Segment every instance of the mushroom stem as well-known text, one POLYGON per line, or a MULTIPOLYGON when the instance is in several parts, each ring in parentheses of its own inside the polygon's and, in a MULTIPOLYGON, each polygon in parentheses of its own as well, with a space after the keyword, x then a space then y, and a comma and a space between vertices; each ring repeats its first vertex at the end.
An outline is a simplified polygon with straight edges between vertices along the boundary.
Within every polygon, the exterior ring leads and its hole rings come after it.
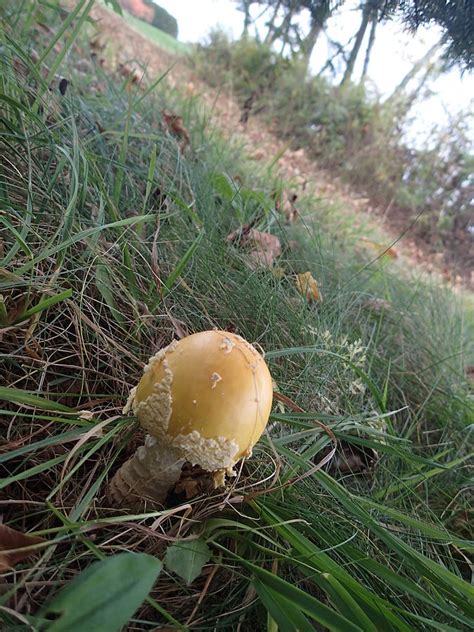
POLYGON ((115 506, 134 506, 141 505, 148 500, 154 504, 164 504, 168 492, 173 485, 179 480, 182 467, 185 461, 180 455, 178 451, 169 445, 161 443, 154 437, 147 435, 144 445, 138 448, 134 455, 116 472, 109 485, 109 496, 115 506))

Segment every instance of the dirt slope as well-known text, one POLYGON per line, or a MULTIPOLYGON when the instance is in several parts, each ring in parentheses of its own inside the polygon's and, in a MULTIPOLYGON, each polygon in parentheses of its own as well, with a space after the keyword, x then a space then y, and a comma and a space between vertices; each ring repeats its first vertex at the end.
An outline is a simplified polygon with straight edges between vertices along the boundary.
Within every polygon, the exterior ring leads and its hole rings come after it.
POLYGON ((98 49, 113 46, 114 56, 103 55, 103 62, 140 81, 145 70, 144 81, 151 80, 168 71, 167 79, 172 86, 179 86, 193 96, 198 96, 212 113, 214 123, 229 137, 236 137, 247 150, 249 157, 257 161, 268 161, 282 153, 277 165, 281 177, 294 182, 296 194, 298 188, 308 188, 329 204, 333 204, 347 213, 355 225, 363 223, 383 247, 392 249, 402 264, 413 269, 414 264, 421 271, 449 284, 457 291, 474 287, 474 272, 469 280, 453 273, 443 263, 443 253, 433 254, 410 234, 410 227, 398 224, 386 215, 385 210, 372 207, 369 200, 336 177, 318 166, 303 149, 293 150, 287 147, 287 142, 280 139, 257 117, 251 117, 246 124, 240 122, 241 110, 236 101, 229 95, 217 92, 197 78, 183 57, 176 57, 162 49, 129 26, 125 20, 116 14, 98 5, 93 10, 92 15, 96 22, 98 36, 94 39, 98 49))

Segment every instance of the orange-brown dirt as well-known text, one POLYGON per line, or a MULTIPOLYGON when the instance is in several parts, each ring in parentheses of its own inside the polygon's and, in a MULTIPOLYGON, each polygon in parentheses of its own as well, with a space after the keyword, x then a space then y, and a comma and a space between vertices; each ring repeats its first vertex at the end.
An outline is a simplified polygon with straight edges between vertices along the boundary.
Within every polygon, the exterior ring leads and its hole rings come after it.
MULTIPOLYGON (((328 205, 332 204, 345 211, 355 226, 362 224, 381 237, 375 239, 409 267, 417 266, 420 270, 450 285, 457 291, 474 288, 474 271, 462 276, 452 271, 445 263, 443 253, 431 253, 429 247, 414 236, 409 225, 372 204, 370 200, 333 174, 322 168, 301 149, 294 150, 288 147, 288 143, 277 136, 259 116, 253 116, 245 123, 240 122, 242 111, 236 99, 222 91, 217 91, 198 78, 184 57, 177 57, 164 50, 129 26, 125 20, 118 15, 102 7, 96 6, 92 13, 98 32, 100 40, 114 50, 113 61, 104 56, 104 63, 112 65, 111 70, 126 68, 134 80, 143 79, 145 84, 167 71, 167 80, 172 87, 179 87, 190 96, 198 97, 212 114, 213 121, 224 135, 238 140, 251 160, 268 162, 281 153, 276 165, 282 178, 293 182, 296 192, 299 187, 313 192, 328 205)), ((374 252, 372 239, 367 239, 365 245, 374 252)))

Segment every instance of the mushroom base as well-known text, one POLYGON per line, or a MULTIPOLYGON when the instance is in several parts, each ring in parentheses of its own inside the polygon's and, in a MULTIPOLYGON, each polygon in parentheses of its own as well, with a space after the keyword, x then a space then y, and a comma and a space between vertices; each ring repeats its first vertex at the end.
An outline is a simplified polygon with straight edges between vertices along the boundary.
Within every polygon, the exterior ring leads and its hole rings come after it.
POLYGON ((185 460, 179 457, 177 451, 168 445, 159 443, 154 437, 147 435, 145 442, 128 461, 124 463, 111 480, 109 486, 108 495, 114 506, 142 507, 148 503, 155 505, 164 505, 168 492, 179 479, 181 474, 181 470, 185 460))

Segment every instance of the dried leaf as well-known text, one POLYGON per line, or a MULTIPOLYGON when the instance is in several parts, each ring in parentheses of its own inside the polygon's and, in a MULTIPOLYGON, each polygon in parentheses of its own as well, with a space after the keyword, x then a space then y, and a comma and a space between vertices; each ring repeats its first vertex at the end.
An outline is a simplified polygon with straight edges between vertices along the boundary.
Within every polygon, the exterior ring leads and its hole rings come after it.
POLYGON ((296 281, 296 286, 299 292, 309 301, 313 301, 322 302, 322 296, 320 292, 319 287, 317 282, 312 275, 308 270, 307 272, 297 274, 296 281))
POLYGON ((343 474, 360 474, 367 473, 376 464, 379 459, 378 453, 372 448, 365 446, 358 446, 344 441, 340 441, 335 457, 331 462, 330 471, 337 471, 343 474))
POLYGON ((227 241, 233 242, 237 241, 241 247, 248 249, 248 256, 252 267, 260 266, 272 267, 275 259, 280 255, 282 250, 280 240, 276 236, 251 228, 245 224, 242 228, 235 231, 228 235, 227 241))
POLYGON ((177 482, 169 492, 166 504, 167 506, 179 504, 198 495, 211 493, 216 487, 213 473, 205 471, 199 465, 193 466, 187 461, 183 466, 179 480, 177 482))
POLYGON ((360 237, 360 241, 362 241, 371 250, 378 256, 387 256, 393 259, 397 259, 398 255, 397 251, 392 247, 387 247, 379 243, 364 237, 360 237))
POLYGON ((278 266, 273 268, 272 273, 273 277, 278 280, 282 280, 285 276, 286 272, 284 268, 280 266, 278 266))
POLYGON ((388 301, 384 299, 380 298, 372 298, 365 301, 364 306, 369 309, 377 313, 383 313, 384 311, 388 311, 392 310, 392 304, 388 301))
POLYGON ((286 222, 289 224, 293 223, 298 217, 298 211, 296 208, 295 203, 298 197, 294 192, 289 193, 284 189, 280 194, 276 196, 275 203, 276 210, 282 212, 285 216, 286 222))
POLYGON ((182 117, 175 114, 166 110, 162 110, 162 118, 169 132, 181 140, 180 145, 180 150, 183 154, 187 147, 190 143, 190 137, 188 132, 183 123, 182 117))
MULTIPOLYGON (((92 411, 88 410, 83 410, 78 416, 78 418, 84 420, 89 421, 93 419, 94 419, 94 414, 92 411)), ((99 435, 102 436, 102 435, 103 434, 99 435)))
POLYGON ((22 533, 5 525, 0 525, 0 572, 13 568, 17 563, 21 562, 37 552, 36 550, 31 548, 25 549, 25 547, 30 547, 47 541, 43 538, 22 533))
POLYGON ((141 83, 144 77, 144 73, 142 69, 138 65, 130 63, 119 63, 118 67, 118 71, 121 76, 130 81, 131 84, 137 85, 141 83))

